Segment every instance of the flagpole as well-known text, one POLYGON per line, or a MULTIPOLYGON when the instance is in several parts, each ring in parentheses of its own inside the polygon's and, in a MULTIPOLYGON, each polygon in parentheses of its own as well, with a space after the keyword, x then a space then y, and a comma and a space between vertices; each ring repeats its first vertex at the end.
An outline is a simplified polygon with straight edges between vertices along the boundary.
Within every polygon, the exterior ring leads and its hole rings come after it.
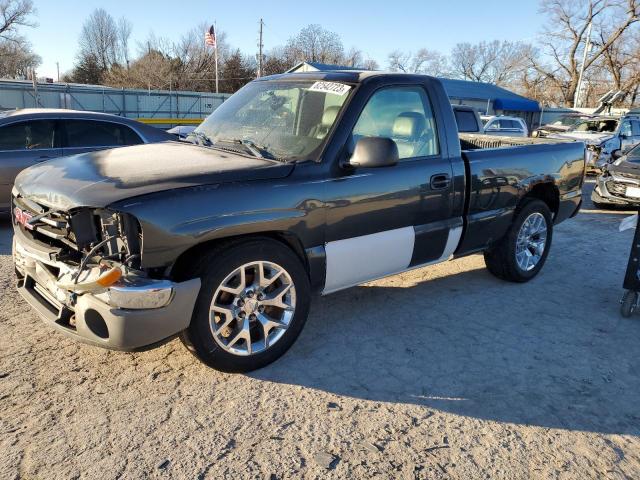
POLYGON ((216 94, 219 93, 218 78, 218 49, 217 28, 217 24, 218 23, 214 22, 215 40, 214 48, 215 66, 215 84, 216 94))

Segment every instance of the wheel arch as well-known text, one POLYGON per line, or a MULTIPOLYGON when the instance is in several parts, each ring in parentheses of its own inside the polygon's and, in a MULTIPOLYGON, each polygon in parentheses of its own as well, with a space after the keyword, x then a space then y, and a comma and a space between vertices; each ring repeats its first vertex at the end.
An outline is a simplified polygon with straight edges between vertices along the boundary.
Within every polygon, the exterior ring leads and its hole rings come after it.
POLYGON ((520 200, 517 206, 517 210, 523 206, 528 199, 537 199, 543 201, 548 207, 551 212, 554 220, 558 213, 560 205, 560 195, 558 187, 553 182, 544 182, 542 183, 538 183, 532 186, 528 191, 520 200))
POLYGON ((291 250, 300 260, 308 276, 310 276, 310 266, 308 257, 301 241, 295 234, 285 231, 265 231, 265 232, 246 234, 213 239, 199 243, 190 247, 179 255, 168 270, 168 276, 174 280, 187 280, 191 264, 207 252, 216 249, 221 249, 245 242, 260 239, 267 239, 279 242, 291 250))

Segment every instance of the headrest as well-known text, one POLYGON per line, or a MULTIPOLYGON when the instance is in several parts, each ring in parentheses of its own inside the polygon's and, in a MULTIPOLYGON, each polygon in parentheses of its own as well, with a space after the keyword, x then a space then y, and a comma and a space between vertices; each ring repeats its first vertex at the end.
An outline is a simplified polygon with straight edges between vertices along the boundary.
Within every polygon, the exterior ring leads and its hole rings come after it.
POLYGON ((423 114, 416 112, 405 112, 398 115, 394 121, 392 135, 394 137, 417 138, 422 134, 426 126, 426 120, 423 114))
POLYGON ((324 110, 322 118, 322 122, 321 122, 323 126, 330 127, 334 122, 340 110, 340 106, 330 106, 324 110))

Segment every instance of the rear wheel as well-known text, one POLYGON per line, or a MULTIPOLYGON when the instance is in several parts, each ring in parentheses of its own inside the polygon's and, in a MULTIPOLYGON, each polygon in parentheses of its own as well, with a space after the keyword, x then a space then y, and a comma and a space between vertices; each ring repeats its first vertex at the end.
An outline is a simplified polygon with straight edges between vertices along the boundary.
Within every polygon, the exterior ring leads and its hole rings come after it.
POLYGON ((307 317, 310 303, 310 290, 308 277, 299 259, 289 248, 272 239, 259 239, 245 242, 214 251, 207 255, 194 273, 203 280, 190 325, 182 336, 183 343, 204 363, 216 369, 228 372, 246 372, 265 366, 283 355, 296 339, 303 327, 307 317))
POLYGON ((520 282, 527 282, 536 276, 545 263, 551 244, 553 229, 551 213, 548 207, 543 201, 536 199, 528 199, 517 211, 513 222, 507 234, 494 246, 484 253, 485 262, 489 271, 496 276, 507 281, 520 282))

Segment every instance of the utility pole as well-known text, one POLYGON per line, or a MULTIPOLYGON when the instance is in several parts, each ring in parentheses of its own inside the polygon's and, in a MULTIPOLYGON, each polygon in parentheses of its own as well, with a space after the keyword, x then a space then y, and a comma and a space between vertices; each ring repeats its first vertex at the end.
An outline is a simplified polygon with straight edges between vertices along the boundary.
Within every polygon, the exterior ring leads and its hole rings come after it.
MULTIPOLYGON (((216 94, 219 93, 219 89, 218 68, 218 44, 217 33, 214 33, 214 37, 215 43, 214 47, 215 75, 215 84, 216 94)), ((217 25, 215 21, 213 25, 217 25)))
POLYGON ((582 89, 583 77, 588 54, 591 47, 591 38, 592 22, 590 20, 587 28, 586 39, 583 55, 582 64, 580 70, 577 87, 576 91, 574 95, 574 103, 573 107, 577 108, 581 105, 582 89))
POLYGON ((260 78, 263 74, 263 27, 264 23, 262 18, 260 18, 259 25, 259 39, 258 46, 259 50, 258 57, 258 63, 257 78, 260 78))
POLYGON ((60 75, 59 62, 56 62, 57 72, 57 82, 61 81, 60 80, 60 75))

